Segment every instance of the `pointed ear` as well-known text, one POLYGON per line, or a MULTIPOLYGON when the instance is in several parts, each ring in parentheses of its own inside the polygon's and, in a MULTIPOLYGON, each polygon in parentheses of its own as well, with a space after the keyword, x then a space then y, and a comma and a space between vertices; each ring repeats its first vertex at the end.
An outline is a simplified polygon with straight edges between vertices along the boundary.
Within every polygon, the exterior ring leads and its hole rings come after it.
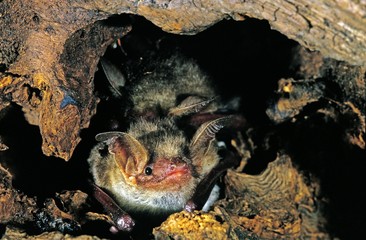
POLYGON ((216 133, 224 127, 231 120, 231 116, 224 116, 226 117, 221 117, 217 119, 207 122, 203 124, 198 128, 191 141, 190 146, 192 157, 192 162, 199 161, 198 159, 203 157, 206 154, 210 147, 211 142, 214 140, 216 133))
POLYGON ((101 141, 107 141, 109 152, 114 155, 114 159, 117 165, 121 171, 127 181, 134 184, 134 177, 144 171, 144 169, 148 162, 148 156, 147 151, 143 145, 141 145, 139 141, 130 135, 126 133, 120 132, 104 132, 106 133, 101 133, 96 136, 96 140, 101 141))
POLYGON ((189 96, 186 98, 177 106, 169 109, 168 115, 171 116, 179 116, 186 115, 200 111, 215 99, 216 98, 206 99, 202 97, 194 96, 189 96))

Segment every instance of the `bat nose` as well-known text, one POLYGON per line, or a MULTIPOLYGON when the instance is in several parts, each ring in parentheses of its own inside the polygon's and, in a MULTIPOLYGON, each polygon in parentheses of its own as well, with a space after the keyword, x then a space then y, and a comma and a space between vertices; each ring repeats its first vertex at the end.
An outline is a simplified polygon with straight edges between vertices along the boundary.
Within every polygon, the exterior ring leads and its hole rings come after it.
POLYGON ((177 166, 177 165, 173 163, 171 164, 170 165, 170 170, 174 170, 177 166))
POLYGON ((183 168, 187 168, 187 163, 180 158, 173 158, 171 162, 169 167, 170 167, 171 170, 179 169, 183 168))

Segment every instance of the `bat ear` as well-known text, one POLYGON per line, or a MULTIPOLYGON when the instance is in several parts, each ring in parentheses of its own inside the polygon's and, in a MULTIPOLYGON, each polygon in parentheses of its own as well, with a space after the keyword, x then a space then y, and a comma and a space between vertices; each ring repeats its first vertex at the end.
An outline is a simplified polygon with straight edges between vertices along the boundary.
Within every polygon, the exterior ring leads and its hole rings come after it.
POLYGON ((208 146, 211 141, 215 138, 215 134, 230 122, 232 118, 232 116, 224 116, 211 121, 207 122, 203 124, 198 128, 191 141, 191 149, 197 149, 208 148, 205 146, 208 146))
POLYGON ((143 145, 136 139, 130 135, 126 133, 120 132, 104 132, 106 133, 101 133, 96 136, 96 140, 101 141, 107 141, 109 152, 114 155, 114 159, 117 165, 128 182, 135 184, 135 176, 143 172, 145 167, 148 162, 148 156, 147 151, 143 145))
POLYGON ((194 163, 199 163, 199 165, 205 166, 206 163, 202 162, 204 158, 204 157, 209 150, 212 142, 215 138, 216 133, 219 131, 230 122, 232 117, 230 116, 224 116, 211 121, 207 122, 203 124, 198 128, 191 141, 190 146, 192 161, 194 163))
POLYGON ((168 115, 171 116, 180 116, 198 112, 200 111, 213 101, 215 98, 206 99, 206 98, 195 96, 189 96, 186 98, 177 106, 169 109, 168 115))

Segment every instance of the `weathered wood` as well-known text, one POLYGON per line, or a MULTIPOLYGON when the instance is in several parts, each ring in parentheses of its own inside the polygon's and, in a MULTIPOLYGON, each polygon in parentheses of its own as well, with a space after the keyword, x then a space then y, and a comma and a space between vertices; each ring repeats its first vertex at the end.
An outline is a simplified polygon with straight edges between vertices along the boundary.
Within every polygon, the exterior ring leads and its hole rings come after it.
POLYGON ((204 238, 227 239, 331 239, 325 231, 326 222, 320 210, 322 203, 318 198, 319 190, 319 184, 313 179, 308 185, 308 179, 294 167, 289 156, 279 154, 276 160, 270 163, 267 168, 260 175, 250 175, 229 170, 225 177, 226 185, 226 198, 216 203, 214 210, 207 213, 200 212, 186 213, 182 212, 171 215, 162 225, 154 229, 155 239, 165 239, 169 238, 180 239, 200 239, 204 238))
POLYGON ((93 236, 85 235, 75 236, 68 234, 64 234, 60 232, 56 231, 50 232, 45 232, 41 234, 37 235, 29 235, 23 230, 15 228, 9 227, 8 227, 2 237, 3 240, 12 240, 16 239, 23 240, 45 240, 54 239, 75 240, 100 240, 100 238, 93 236))
POLYGON ((98 22, 115 14, 130 13, 144 16, 165 31, 180 34, 195 34, 226 18, 242 20, 248 17, 268 20, 272 28, 297 41, 305 47, 318 50, 325 56, 346 61, 351 64, 366 66, 366 4, 361 1, 340 0, 336 1, 300 1, 294 2, 281 0, 271 1, 210 1, 206 0, 196 1, 116 1, 99 0, 87 1, 47 1, 5 0, 0 2, 0 26, 6 26, 0 29, 0 110, 12 101, 22 106, 29 122, 39 126, 43 140, 43 152, 47 155, 55 155, 68 161, 80 139, 79 134, 80 130, 88 126, 91 117, 95 112, 97 100, 93 95, 93 78, 97 63, 109 43, 125 34, 128 28, 121 26, 106 26, 98 22))
MULTIPOLYGON (((366 3, 362 1, 341 0, 331 1, 287 1, 283 0, 267 1, 248 1, 232 0, 214 1, 204 0, 188 1, 172 0, 145 1, 95 0, 88 1, 4 0, 0 2, 0 82, 0 111, 13 102, 22 107, 28 123, 39 126, 43 141, 43 153, 69 160, 80 139, 80 130, 88 127, 91 117, 95 114, 98 99, 94 94, 94 77, 99 59, 114 40, 122 37, 132 28, 124 22, 110 22, 106 19, 116 14, 135 14, 143 16, 167 32, 191 35, 200 32, 226 18, 231 18, 240 21, 248 17, 267 20, 271 27, 315 52, 308 52, 304 47, 294 54, 299 58, 291 63, 298 64, 297 79, 288 79, 280 81, 278 94, 284 93, 291 103, 286 105, 281 97, 272 107, 284 106, 275 122, 283 122, 285 117, 292 118, 302 112, 304 107, 325 97, 330 101, 317 110, 329 118, 347 120, 348 126, 342 126, 347 142, 365 149, 365 125, 366 19, 366 3), (328 84, 333 83, 341 89, 334 98, 330 98, 315 88, 309 87, 315 79, 322 79, 328 84)), ((326 223, 320 207, 322 199, 318 198, 319 184, 316 180, 307 178, 293 166, 289 156, 280 155, 261 174, 252 175, 230 170, 225 178, 226 198, 216 203, 214 212, 187 214, 183 212, 173 215, 160 227, 153 230, 156 238, 184 236, 190 225, 199 223, 212 227, 195 232, 198 236, 222 236, 231 239, 246 237, 271 238, 329 238, 325 228, 326 223)), ((82 194, 75 200, 70 192, 62 198, 65 209, 60 210, 51 198, 42 207, 37 206, 35 198, 29 197, 13 188, 11 174, 0 165, 0 223, 8 226, 4 238, 33 238, 24 232, 12 229, 12 223, 23 227, 26 223, 44 220, 39 227, 45 231, 50 231, 34 238, 69 237, 48 227, 56 221, 67 224, 75 222, 81 224, 91 220, 110 222, 107 215, 90 213, 85 216, 79 210, 84 208, 86 197, 82 194)), ((8 147, 0 137, 0 151, 5 151, 8 147)), ((241 167, 245 166, 248 155, 241 167)))
POLYGON ((12 180, 12 174, 0 165, 0 224, 6 224, 10 222, 14 223, 23 224, 34 220, 34 215, 37 209, 36 203, 35 199, 28 197, 12 188, 11 182, 12 180))
MULTIPOLYGON (((314 109, 311 114, 322 113, 326 117, 333 120, 341 125, 344 132, 344 138, 351 144, 359 147, 364 150, 366 145, 364 138, 366 130, 365 116, 366 114, 366 101, 365 97, 366 89, 365 78, 366 68, 361 66, 351 66, 343 62, 321 57, 320 52, 311 52, 302 47, 297 47, 293 50, 294 56, 292 63, 292 68, 296 72, 297 80, 292 79, 280 79, 278 82, 278 89, 272 98, 272 102, 266 110, 268 117, 277 124, 291 119, 293 121, 302 114, 304 109, 312 105, 314 109)), ((305 111, 305 115, 310 113, 305 111)))
MULTIPOLYGON (((2 2, 3 18, 5 22, 0 24, 7 26, 2 35, 7 40, 18 47, 11 47, 12 53, 0 61, 8 67, 7 71, 1 75, 0 89, 2 93, 0 104, 0 109, 5 106, 11 101, 21 105, 29 123, 39 126, 43 140, 42 150, 47 155, 54 155, 67 160, 71 157, 73 151, 80 140, 79 133, 81 129, 88 126, 91 117, 96 111, 97 100, 93 95, 93 79, 99 59, 109 44, 115 39, 123 36, 130 28, 123 26, 111 26, 101 22, 95 22, 99 19, 106 18, 108 14, 101 14, 94 10, 79 9, 61 2, 57 4, 46 1, 28 2, 2 2), (20 15, 12 15, 11 12, 18 12, 20 15)), ((1 47, 7 51, 9 46, 2 44, 1 47)))
MULTIPOLYGON (((10 172, 0 165, 0 224, 8 226, 7 231, 1 239, 52 239, 57 236, 62 236, 66 233, 65 238, 68 238, 67 233, 80 231, 80 226, 88 222, 97 220, 102 221, 108 221, 107 216, 100 214, 95 214, 91 212, 86 213, 90 207, 87 194, 78 190, 74 191, 65 191, 61 193, 56 193, 55 198, 48 198, 42 203, 35 197, 30 197, 26 195, 12 186, 13 177, 10 172), (46 233, 34 238, 30 236, 23 230, 11 228, 17 226, 23 228, 28 225, 33 226, 35 231, 41 231, 46 233), (94 214, 98 216, 93 219, 87 216, 94 214), (57 198, 58 205, 55 203, 57 198)), ((83 236, 90 240, 93 236, 83 236)), ((81 235, 79 239, 84 239, 81 235)))

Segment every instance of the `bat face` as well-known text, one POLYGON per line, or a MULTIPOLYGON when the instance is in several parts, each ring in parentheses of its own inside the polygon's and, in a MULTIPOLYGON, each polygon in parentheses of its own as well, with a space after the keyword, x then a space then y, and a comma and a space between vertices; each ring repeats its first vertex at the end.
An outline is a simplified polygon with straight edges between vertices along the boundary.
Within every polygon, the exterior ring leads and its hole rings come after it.
POLYGON ((163 158, 157 159, 152 163, 147 165, 143 173, 144 174, 139 174, 136 178, 136 184, 142 188, 153 189, 157 191, 161 191, 168 190, 173 192, 176 191, 180 191, 189 181, 192 177, 192 171, 190 166, 179 157, 172 159, 163 158))
POLYGON ((171 119, 164 119, 153 121, 147 121, 141 119, 133 124, 128 132, 115 139, 110 146, 110 150, 127 183, 140 189, 144 189, 160 191, 180 191, 182 187, 192 179, 192 175, 193 167, 189 159, 188 144, 183 134, 175 125, 171 119))

